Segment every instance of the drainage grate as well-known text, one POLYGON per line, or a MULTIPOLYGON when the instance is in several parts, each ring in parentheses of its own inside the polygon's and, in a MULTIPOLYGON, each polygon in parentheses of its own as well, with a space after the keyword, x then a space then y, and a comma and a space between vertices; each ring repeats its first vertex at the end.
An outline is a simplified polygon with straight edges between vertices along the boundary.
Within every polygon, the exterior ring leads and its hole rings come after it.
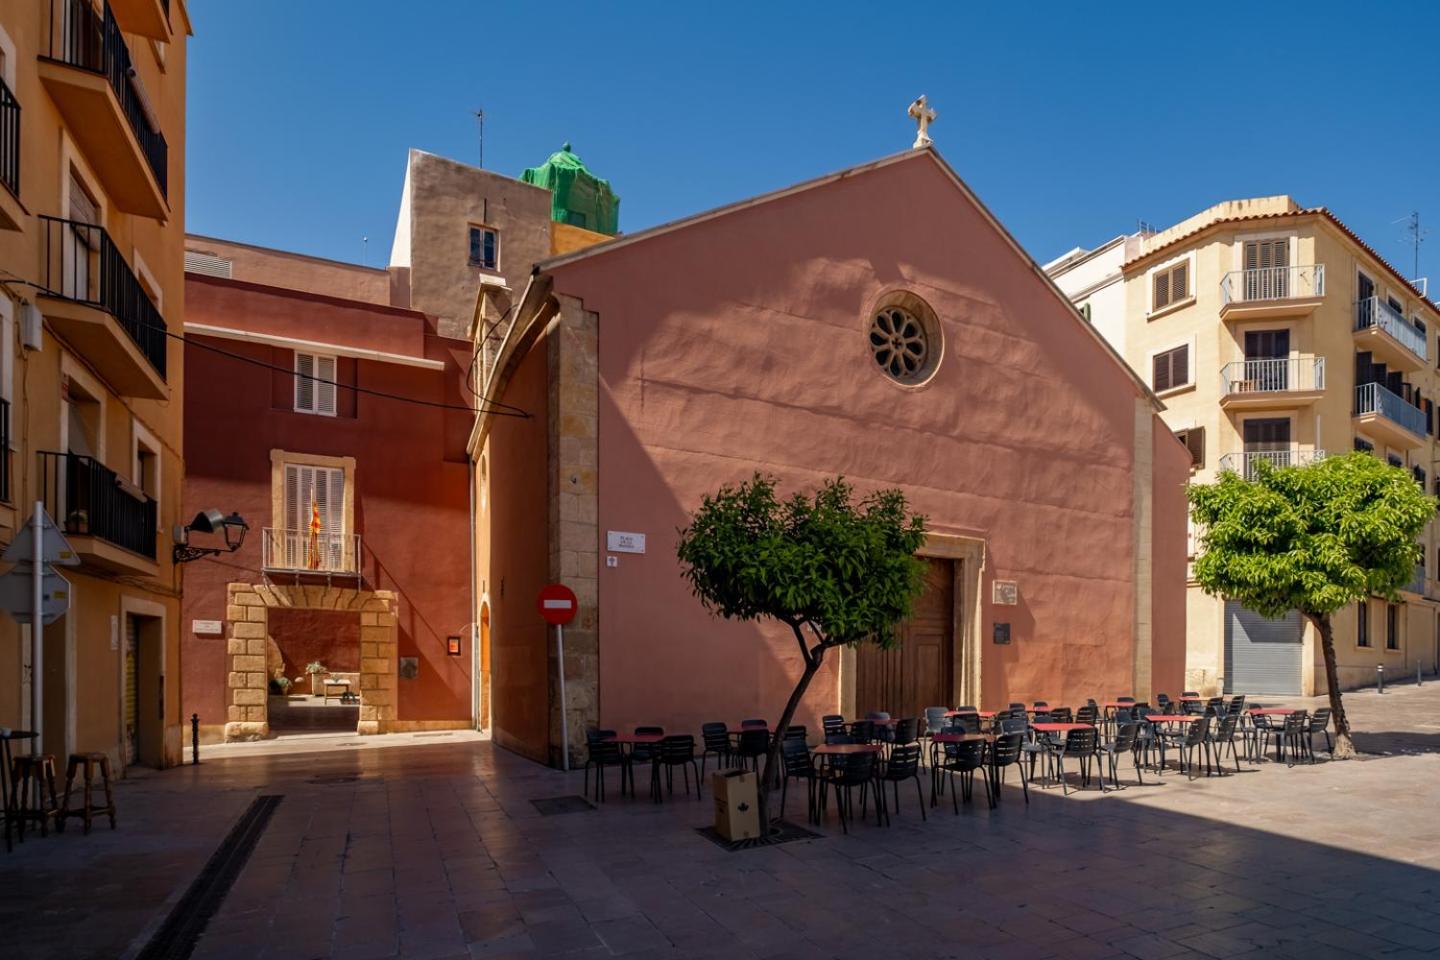
POLYGON ((575 795, 568 795, 559 797, 535 799, 531 801, 534 806, 542 816, 551 816, 592 811, 596 808, 582 797, 575 795))
POLYGON ((241 817, 173 908, 155 934, 138 954, 136 960, 184 960, 190 956, 199 938, 218 909, 248 860, 282 798, 278 795, 261 795, 241 817))
POLYGON ((695 827, 697 833, 726 850, 731 852, 798 841, 822 838, 822 834, 816 833, 784 820, 776 822, 775 827, 769 837, 729 841, 720 836, 714 827, 695 827))

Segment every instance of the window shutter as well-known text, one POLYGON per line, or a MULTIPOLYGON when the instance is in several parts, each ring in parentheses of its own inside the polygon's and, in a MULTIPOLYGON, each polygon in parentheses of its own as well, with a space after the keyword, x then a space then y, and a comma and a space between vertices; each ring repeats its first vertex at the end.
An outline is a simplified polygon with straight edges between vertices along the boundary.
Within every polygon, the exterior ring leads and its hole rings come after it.
POLYGON ((1278 268, 1288 267, 1288 260, 1289 244, 1288 240, 1277 240, 1271 242, 1272 246, 1272 265, 1278 268))
POLYGON ((1188 295, 1188 262, 1183 261, 1172 269, 1170 283, 1170 298, 1172 302, 1185 299, 1188 295))
POLYGON ((315 358, 312 354, 296 353, 295 410, 310 412, 315 409, 315 383, 313 378, 315 371, 315 358))
POLYGON ((329 474, 329 489, 327 497, 329 508, 326 530, 338 535, 345 532, 344 515, 344 487, 345 475, 343 469, 330 469, 329 474))
POLYGON ((318 379, 314 386, 315 394, 315 412, 334 416, 337 410, 336 401, 337 362, 335 357, 315 357, 316 375, 318 379))
POLYGON ((1152 310, 1158 310, 1169 304, 1170 298, 1169 272, 1157 272, 1153 279, 1154 289, 1153 287, 1152 310))
POLYGON ((1203 469, 1205 460, 1204 447, 1204 427, 1195 427, 1186 431, 1184 439, 1191 456, 1192 464, 1195 468, 1203 469))
POLYGON ((1173 386, 1180 386, 1191 382, 1188 361, 1188 344, 1179 347, 1172 351, 1172 361, 1171 380, 1173 386))
POLYGON ((1260 244, 1255 241, 1249 241, 1244 244, 1243 262, 1243 269, 1248 271, 1260 268, 1261 264, 1259 260, 1260 256, 1260 244))
POLYGON ((1158 392, 1167 390, 1171 387, 1169 353, 1159 353, 1153 359, 1152 382, 1153 389, 1158 392))

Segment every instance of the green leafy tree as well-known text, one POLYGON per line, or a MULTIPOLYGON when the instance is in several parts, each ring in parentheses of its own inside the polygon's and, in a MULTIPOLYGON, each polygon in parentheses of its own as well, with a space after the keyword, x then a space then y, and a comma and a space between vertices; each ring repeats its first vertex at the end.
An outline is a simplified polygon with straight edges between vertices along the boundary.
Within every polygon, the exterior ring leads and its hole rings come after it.
POLYGON ((1212 484, 1192 484, 1188 489, 1192 517, 1202 531, 1201 550, 1194 564, 1194 576, 1207 593, 1233 600, 1272 619, 1296 609, 1314 624, 1320 636, 1336 735, 1334 756, 1339 760, 1355 755, 1340 692, 1334 646, 1332 614, 1373 595, 1391 599, 1410 581, 1421 552, 1415 540, 1435 513, 1437 504, 1403 469, 1389 466, 1371 455, 1357 452, 1298 467, 1272 468, 1261 462, 1252 481, 1228 471, 1212 484))
POLYGON ((924 517, 909 515, 905 497, 896 489, 877 492, 855 503, 851 487, 840 478, 825 483, 811 496, 797 494, 784 501, 777 499, 774 479, 757 473, 751 480, 706 497, 679 538, 678 556, 692 592, 713 615, 739 621, 775 620, 789 627, 799 648, 804 669, 777 723, 760 784, 759 811, 762 824, 769 824, 769 791, 780 761, 782 737, 829 648, 868 641, 887 648, 897 643, 896 626, 908 616, 923 587, 923 563, 915 555, 925 539, 924 517))

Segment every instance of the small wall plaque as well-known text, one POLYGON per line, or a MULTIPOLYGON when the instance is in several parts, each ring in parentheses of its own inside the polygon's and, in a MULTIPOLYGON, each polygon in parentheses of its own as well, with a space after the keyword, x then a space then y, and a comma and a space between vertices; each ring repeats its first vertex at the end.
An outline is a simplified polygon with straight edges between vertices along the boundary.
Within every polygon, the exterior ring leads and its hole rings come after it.
POLYGON ((195 635, 206 636, 218 636, 223 635, 223 625, 222 621, 216 620, 201 620, 197 619, 192 621, 192 631, 195 635))
POLYGON ((993 643, 999 645, 1009 645, 1011 641, 1010 623, 1006 622, 997 622, 993 624, 993 643))
POLYGON ((418 657, 401 657, 399 660, 399 668, 398 675, 400 679, 413 680, 418 677, 418 657))
POLYGON ((461 656, 461 638, 457 635, 447 636, 447 654, 450 656, 461 656))
POLYGON ((1010 580, 994 580, 992 587, 992 603, 998 605, 1016 605, 1018 601, 1018 585, 1016 581, 1010 580))
POLYGON ((634 532, 616 531, 607 531, 607 548, 610 552, 642 554, 646 553, 646 534, 634 532))

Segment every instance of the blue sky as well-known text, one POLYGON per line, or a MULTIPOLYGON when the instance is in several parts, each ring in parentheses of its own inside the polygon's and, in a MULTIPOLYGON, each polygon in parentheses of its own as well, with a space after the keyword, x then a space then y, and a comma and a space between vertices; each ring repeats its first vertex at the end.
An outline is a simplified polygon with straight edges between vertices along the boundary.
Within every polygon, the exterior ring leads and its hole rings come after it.
POLYGON ((1326 205, 1408 274, 1413 257, 1400 220, 1415 209, 1437 229, 1422 248, 1421 271, 1440 283, 1440 74, 1429 49, 1440 30, 1440 4, 1430 2, 1178 5, 1011 2, 890 5, 872 3, 501 3, 369 0, 191 0, 196 33, 189 52, 188 228, 193 231, 380 266, 387 261, 407 149, 412 146, 470 162, 477 160, 476 106, 486 109, 485 166, 515 176, 567 142, 622 196, 621 227, 632 231, 894 152, 914 140, 904 107, 922 92, 940 112, 933 136, 947 159, 1039 260, 1134 229, 1137 218, 1164 226, 1224 198, 1290 193, 1306 205, 1326 205))

